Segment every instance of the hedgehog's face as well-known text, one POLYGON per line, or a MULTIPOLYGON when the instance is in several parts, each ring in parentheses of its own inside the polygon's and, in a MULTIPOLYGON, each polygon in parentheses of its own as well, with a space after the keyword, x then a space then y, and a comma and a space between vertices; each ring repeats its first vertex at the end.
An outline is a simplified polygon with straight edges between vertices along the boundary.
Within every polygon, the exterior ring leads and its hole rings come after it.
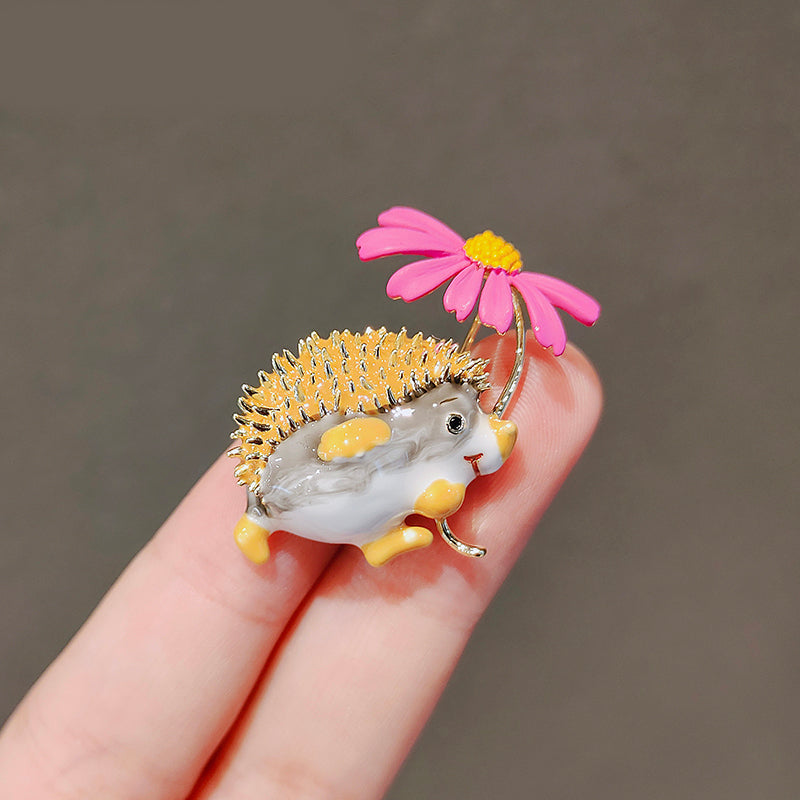
POLYGON ((500 468, 510 453, 516 440, 517 429, 514 423, 483 412, 478 405, 478 394, 472 386, 446 383, 437 387, 412 403, 418 421, 424 417, 425 446, 434 446, 442 456, 462 458, 471 468, 476 476, 490 474, 500 468))

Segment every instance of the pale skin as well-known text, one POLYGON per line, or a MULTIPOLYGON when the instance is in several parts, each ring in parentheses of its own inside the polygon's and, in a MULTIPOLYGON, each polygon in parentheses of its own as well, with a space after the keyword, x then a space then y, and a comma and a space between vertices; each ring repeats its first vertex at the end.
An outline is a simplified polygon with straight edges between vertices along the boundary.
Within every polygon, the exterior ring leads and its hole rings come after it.
MULTIPOLYGON (((458 555, 436 536, 429 547, 400 556, 376 570, 356 547, 332 547, 278 532, 270 538, 270 559, 258 567, 243 557, 231 533, 242 512, 244 495, 233 479, 230 459, 219 458, 121 576, 77 635, 30 691, 0 733, 0 785, 9 800, 139 800, 290 798, 381 798, 429 716, 479 618, 516 559, 540 517, 589 440, 600 413, 601 393, 596 374, 583 355, 572 346, 557 360, 530 338, 524 380, 508 414, 520 427, 516 448, 498 473, 475 480, 451 523, 458 535, 489 550, 479 561, 458 555)), ((490 358, 494 386, 503 384, 513 356, 513 341, 492 336, 475 347, 476 355, 490 358)))

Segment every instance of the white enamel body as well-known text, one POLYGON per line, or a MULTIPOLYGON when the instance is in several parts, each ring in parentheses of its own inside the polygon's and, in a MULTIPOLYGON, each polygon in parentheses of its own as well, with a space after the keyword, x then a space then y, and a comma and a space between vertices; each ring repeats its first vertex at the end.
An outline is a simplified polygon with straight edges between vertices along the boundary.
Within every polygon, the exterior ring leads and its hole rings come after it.
POLYGON ((379 416, 392 428, 391 440, 356 456, 324 462, 315 453, 322 433, 344 420, 364 415, 330 415, 307 425, 278 446, 271 456, 262 478, 261 490, 263 504, 252 496, 247 515, 269 531, 284 530, 315 541, 364 545, 381 537, 402 523, 414 510, 416 499, 434 482, 441 479, 466 486, 478 475, 467 458, 482 454, 476 465, 480 475, 495 472, 505 461, 487 415, 478 408, 476 391, 468 386, 446 384, 409 403, 398 406, 379 416), (457 436, 446 428, 448 418, 455 413, 467 419, 467 428, 457 436))

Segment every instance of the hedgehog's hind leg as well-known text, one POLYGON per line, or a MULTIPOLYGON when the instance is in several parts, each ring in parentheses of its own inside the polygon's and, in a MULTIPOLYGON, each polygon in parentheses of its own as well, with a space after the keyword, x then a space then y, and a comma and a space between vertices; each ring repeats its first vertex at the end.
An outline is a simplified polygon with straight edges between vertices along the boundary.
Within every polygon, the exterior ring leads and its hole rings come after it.
POLYGON ((268 542, 268 537, 271 532, 265 525, 267 517, 261 504, 257 497, 248 490, 248 505, 246 513, 239 520, 234 530, 234 539, 242 552, 252 563, 261 564, 268 560, 270 553, 268 542))
POLYGON ((392 530, 380 538, 361 547, 367 561, 372 566, 381 566, 396 556, 409 551, 419 549, 430 545, 433 539, 433 534, 425 527, 408 526, 404 524, 392 530))

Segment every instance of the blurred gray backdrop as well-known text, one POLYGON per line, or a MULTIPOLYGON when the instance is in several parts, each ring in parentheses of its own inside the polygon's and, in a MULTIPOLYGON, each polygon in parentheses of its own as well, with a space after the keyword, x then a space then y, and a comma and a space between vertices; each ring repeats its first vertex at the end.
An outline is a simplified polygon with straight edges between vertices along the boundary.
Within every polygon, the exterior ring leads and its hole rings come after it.
POLYGON ((599 432, 477 631, 437 711, 390 792, 390 798, 795 798, 800 796, 800 679, 797 357, 800 150, 800 11, 794 2, 488 2, 326 3, 319 0, 281 11, 230 4, 27 4, 14 7, 0 34, 0 329, 2 333, 0 607, 0 718, 4 718, 227 440, 235 388, 262 367, 269 354, 313 330, 386 324, 457 336, 458 324, 441 311, 439 294, 411 306, 384 296, 389 264, 362 265, 353 241, 387 205, 408 203, 430 211, 466 235, 490 226, 517 244, 530 268, 560 275, 599 296, 605 313, 596 329, 568 328, 602 374, 607 400, 599 432))

